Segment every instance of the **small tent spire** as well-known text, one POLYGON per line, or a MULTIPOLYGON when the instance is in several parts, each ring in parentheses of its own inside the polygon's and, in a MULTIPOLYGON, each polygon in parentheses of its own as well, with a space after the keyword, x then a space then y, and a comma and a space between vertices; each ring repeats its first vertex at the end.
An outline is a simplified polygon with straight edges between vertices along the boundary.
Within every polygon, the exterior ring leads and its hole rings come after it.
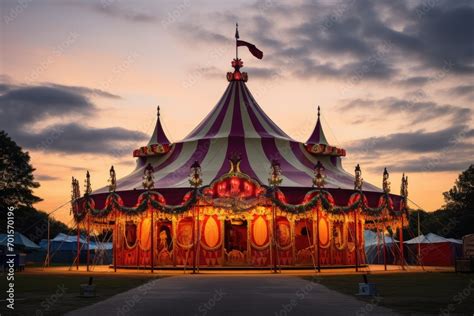
POLYGON ((160 115, 160 106, 157 106, 157 119, 153 134, 148 144, 149 145, 158 143, 163 145, 167 145, 171 144, 171 143, 164 132, 164 131, 161 124, 160 115))
POLYGON ((328 145, 320 120, 320 108, 318 105, 318 113, 317 111, 318 116, 315 128, 314 128, 313 132, 310 137, 307 141, 306 144, 323 144, 328 145))

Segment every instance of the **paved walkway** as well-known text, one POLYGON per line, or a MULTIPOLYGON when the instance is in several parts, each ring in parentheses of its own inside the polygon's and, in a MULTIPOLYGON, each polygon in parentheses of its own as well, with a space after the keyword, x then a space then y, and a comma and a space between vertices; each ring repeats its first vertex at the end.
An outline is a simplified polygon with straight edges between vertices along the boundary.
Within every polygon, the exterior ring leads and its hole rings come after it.
POLYGON ((375 304, 365 303, 354 298, 331 290, 319 284, 307 281, 295 276, 279 275, 206 275, 202 274, 175 276, 154 280, 142 286, 117 295, 98 303, 72 312, 66 315, 72 316, 81 315, 91 316, 96 315, 171 315, 175 316, 186 315, 257 315, 261 316, 268 315, 276 316, 301 315, 396 315, 388 309, 380 307, 375 304))

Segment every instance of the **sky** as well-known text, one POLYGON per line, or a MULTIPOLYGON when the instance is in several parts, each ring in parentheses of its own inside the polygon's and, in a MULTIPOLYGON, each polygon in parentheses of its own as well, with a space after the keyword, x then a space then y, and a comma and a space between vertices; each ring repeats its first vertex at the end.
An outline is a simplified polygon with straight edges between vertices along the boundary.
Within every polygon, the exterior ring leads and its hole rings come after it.
MULTIPOLYGON (((321 106, 323 127, 330 144, 346 148, 347 155, 342 164, 352 174, 355 164, 360 163, 365 180, 381 187, 383 167, 390 171, 393 192, 398 194, 402 172, 408 173, 411 207, 434 211, 443 205, 442 193, 451 188, 457 176, 474 161, 474 129, 472 121, 474 94, 474 5, 473 1, 406 0, 291 1, 145 1, 103 0, 98 1, 6 0, 0 3, 0 127, 31 154, 36 178, 42 186, 35 193, 45 199, 36 206, 48 213, 71 199, 71 176, 84 180, 86 170, 90 170, 93 189, 106 185, 110 166, 114 165, 119 179, 135 168, 132 150, 147 143, 154 127, 157 105, 161 106, 161 119, 168 137, 173 141, 179 141, 201 121, 221 97, 227 85, 226 75, 235 52, 235 21, 239 23, 240 39, 253 43, 264 52, 264 59, 258 60, 242 49, 240 54, 249 77, 248 86, 263 109, 293 139, 305 142, 313 130, 317 115, 316 107, 321 106)), ((67 205, 55 213, 55 217, 67 223, 72 223, 67 205)))

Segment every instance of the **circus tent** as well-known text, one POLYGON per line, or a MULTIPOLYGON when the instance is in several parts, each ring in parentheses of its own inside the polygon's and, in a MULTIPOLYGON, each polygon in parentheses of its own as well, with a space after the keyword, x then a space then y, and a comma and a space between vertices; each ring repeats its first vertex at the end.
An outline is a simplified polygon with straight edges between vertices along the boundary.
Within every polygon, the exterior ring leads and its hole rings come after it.
POLYGON ((80 197, 77 179, 73 179, 72 208, 77 222, 88 230, 114 227, 116 261, 121 265, 153 266, 157 262, 163 265, 184 266, 196 261, 205 266, 240 265, 262 266, 271 265, 356 265, 364 262, 363 239, 363 228, 388 227, 395 230, 406 225, 406 194, 401 196, 390 194, 388 171, 384 172, 382 189, 362 181, 361 168, 357 165, 354 176, 343 169, 341 160, 346 154, 346 150, 328 144, 320 119, 320 108, 314 129, 308 140, 303 142, 291 138, 268 117, 252 95, 247 85, 248 74, 239 70, 244 66, 242 60, 237 58, 232 61, 233 72, 227 73, 228 85, 220 99, 208 115, 181 141, 171 143, 162 129, 159 107, 154 132, 148 144, 134 150, 133 155, 137 160, 137 166, 131 174, 117 180, 115 170, 111 168, 108 186, 92 191, 88 172, 85 195, 80 197))

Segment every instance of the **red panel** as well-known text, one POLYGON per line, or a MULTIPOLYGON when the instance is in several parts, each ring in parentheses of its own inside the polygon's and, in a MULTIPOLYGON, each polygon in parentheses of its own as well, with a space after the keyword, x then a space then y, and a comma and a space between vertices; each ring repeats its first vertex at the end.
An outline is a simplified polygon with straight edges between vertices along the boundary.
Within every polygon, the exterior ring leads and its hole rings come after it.
MULTIPOLYGON (((437 243, 433 244, 421 244, 421 256, 423 265, 432 266, 453 266, 455 259, 455 252, 452 245, 449 243, 437 243)), ((409 246, 413 253, 418 253, 418 245, 414 244, 409 246)))

